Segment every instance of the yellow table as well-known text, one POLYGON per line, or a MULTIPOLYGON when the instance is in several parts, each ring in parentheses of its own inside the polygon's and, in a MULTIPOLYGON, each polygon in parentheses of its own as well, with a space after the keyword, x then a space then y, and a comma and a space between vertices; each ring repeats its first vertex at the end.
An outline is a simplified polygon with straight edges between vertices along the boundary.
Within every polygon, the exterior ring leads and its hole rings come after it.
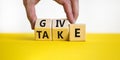
POLYGON ((1 33, 0 36, 0 60, 120 60, 120 34, 90 34, 92 33, 87 34, 86 42, 77 42, 61 41, 35 41, 34 38, 34 34, 32 33, 8 33, 10 34, 5 33, 1 33))

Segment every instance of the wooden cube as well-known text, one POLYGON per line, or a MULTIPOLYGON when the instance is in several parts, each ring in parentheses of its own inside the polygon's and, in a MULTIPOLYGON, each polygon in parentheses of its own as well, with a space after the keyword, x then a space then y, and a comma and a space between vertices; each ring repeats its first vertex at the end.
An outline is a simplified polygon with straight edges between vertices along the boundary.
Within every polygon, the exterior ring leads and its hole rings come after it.
POLYGON ((51 27, 52 21, 49 19, 39 19, 36 21, 35 28, 35 39, 38 40, 52 40, 52 34, 50 33, 52 33, 51 29, 52 25, 51 27))
POLYGON ((70 24, 69 28, 70 26, 69 39, 71 41, 85 41, 86 35, 86 30, 85 32, 86 27, 85 29, 85 24, 70 24))
POLYGON ((69 21, 65 19, 54 19, 52 23, 53 23, 52 32, 52 39, 55 40, 59 40, 63 41, 64 40, 68 40, 69 26, 68 28, 69 21))

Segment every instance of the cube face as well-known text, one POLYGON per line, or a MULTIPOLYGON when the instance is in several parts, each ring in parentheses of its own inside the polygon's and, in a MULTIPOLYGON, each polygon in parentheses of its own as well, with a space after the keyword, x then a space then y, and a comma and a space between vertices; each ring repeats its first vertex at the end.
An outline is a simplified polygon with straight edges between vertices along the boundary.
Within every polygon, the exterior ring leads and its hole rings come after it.
POLYGON ((52 38, 54 40, 63 40, 61 41, 65 40, 69 40, 68 39, 69 28, 68 27, 69 21, 65 19, 55 19, 57 20, 53 20, 52 34, 53 35, 52 38))
POLYGON ((68 38, 68 29, 66 28, 63 28, 59 29, 54 29, 52 30, 53 32, 52 31, 53 35, 52 39, 55 40, 62 40, 60 41, 66 40, 67 42, 68 38))
POLYGON ((70 24, 70 30, 69 34, 70 32, 69 36, 69 40, 72 41, 85 41, 85 37, 86 39, 85 34, 85 24, 70 24))
POLYGON ((52 38, 51 29, 49 28, 39 28, 35 30, 35 39, 38 40, 52 40, 52 38))
POLYGON ((48 19, 37 19, 36 21, 35 28, 51 28, 52 20, 48 19))
POLYGON ((63 28, 61 27, 65 28, 69 28, 68 25, 70 24, 68 20, 66 19, 52 19, 52 28, 63 28))
POLYGON ((52 40, 52 34, 50 33, 52 33, 51 29, 51 25, 52 21, 49 19, 39 19, 36 21, 35 28, 35 39, 38 40, 52 40))

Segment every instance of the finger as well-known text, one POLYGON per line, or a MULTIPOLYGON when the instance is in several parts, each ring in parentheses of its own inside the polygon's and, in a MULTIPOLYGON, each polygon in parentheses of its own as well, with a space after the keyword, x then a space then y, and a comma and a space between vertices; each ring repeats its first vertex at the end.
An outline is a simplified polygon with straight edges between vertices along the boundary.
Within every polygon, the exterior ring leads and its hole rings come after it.
POLYGON ((34 29, 34 23, 35 25, 34 21, 35 22, 37 18, 35 10, 35 6, 33 5, 28 5, 30 6, 26 6, 26 10, 27 16, 31 24, 32 29, 34 29))
POLYGON ((61 6, 63 2, 62 0, 61 0, 53 0, 56 2, 60 4, 61 6))
POLYGON ((76 21, 77 17, 78 19, 79 11, 79 0, 71 0, 72 9, 73 15, 76 21))
POLYGON ((70 2, 65 2, 63 5, 65 11, 68 19, 70 23, 75 23, 75 22, 72 11, 71 2, 69 1, 70 2))
POLYGON ((35 3, 36 4, 41 0, 36 0, 35 3))

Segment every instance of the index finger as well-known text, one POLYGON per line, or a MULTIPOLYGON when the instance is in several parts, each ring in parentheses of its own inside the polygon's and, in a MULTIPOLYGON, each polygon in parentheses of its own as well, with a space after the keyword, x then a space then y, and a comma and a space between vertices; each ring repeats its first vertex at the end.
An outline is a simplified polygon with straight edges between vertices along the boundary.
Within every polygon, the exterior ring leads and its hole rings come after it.
POLYGON ((66 13, 68 19, 70 23, 75 23, 75 21, 72 11, 71 2, 69 0, 68 2, 64 2, 63 6, 66 13))

